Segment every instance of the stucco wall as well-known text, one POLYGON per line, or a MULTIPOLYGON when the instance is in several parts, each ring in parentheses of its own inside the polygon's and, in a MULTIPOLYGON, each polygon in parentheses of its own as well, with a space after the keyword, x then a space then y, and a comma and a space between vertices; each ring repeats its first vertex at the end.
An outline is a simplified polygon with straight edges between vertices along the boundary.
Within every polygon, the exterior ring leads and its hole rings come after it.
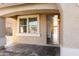
POLYGON ((79 6, 78 8, 77 4, 72 3, 70 4, 60 4, 63 11, 62 15, 64 15, 60 17, 62 17, 63 26, 62 24, 63 28, 63 35, 62 33, 63 37, 63 45, 61 47, 61 55, 79 55, 78 52, 79 54, 79 25, 78 27, 79 23, 79 6), (75 52, 75 53, 74 54, 74 52, 75 52))
POLYGON ((1 17, 0 18, 0 48, 1 48, 6 44, 5 31, 5 18, 1 17))
POLYGON ((78 48, 79 48, 79 26, 78 28, 79 22, 79 6, 78 8, 77 4, 61 4, 63 11, 63 20, 62 18, 63 24, 63 46, 67 47, 78 48), (76 45, 75 46, 75 44, 76 44, 76 45))

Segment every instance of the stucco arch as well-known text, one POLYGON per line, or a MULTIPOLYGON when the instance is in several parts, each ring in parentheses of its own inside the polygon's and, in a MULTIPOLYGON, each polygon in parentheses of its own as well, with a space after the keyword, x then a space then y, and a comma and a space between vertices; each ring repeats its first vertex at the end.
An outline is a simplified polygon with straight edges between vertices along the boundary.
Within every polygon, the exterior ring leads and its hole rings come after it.
POLYGON ((41 9, 44 13, 45 12, 49 13, 47 12, 54 12, 58 13, 58 9, 56 4, 55 3, 51 4, 43 3, 44 4, 40 3, 42 4, 23 4, 15 6, 4 8, 0 9, 0 14, 1 12, 0 16, 9 16, 18 15, 26 12, 27 10, 27 14, 29 12, 33 12, 40 13, 38 11, 42 12, 41 11, 41 9), (48 10, 50 11, 47 11, 48 10), (53 10, 54 11, 52 11, 52 10, 53 10))

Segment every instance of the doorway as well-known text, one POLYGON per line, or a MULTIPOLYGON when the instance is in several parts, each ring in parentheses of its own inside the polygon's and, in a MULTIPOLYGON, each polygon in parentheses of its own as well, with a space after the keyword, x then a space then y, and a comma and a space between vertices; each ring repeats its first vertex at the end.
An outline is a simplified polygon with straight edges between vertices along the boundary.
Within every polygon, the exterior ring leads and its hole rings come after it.
POLYGON ((60 41, 59 43, 60 40, 59 39, 60 27, 60 19, 58 14, 54 15, 48 15, 47 18, 47 44, 50 44, 59 45, 60 41))

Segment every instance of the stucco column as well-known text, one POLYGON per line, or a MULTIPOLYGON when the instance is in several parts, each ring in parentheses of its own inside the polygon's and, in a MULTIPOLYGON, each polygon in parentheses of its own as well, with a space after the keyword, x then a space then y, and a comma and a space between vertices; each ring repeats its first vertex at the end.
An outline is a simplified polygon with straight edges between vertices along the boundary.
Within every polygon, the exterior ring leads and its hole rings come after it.
POLYGON ((5 32, 5 18, 1 17, 0 18, 0 49, 4 47, 6 43, 5 32))
POLYGON ((63 11, 63 16, 60 17, 62 17, 63 27, 62 25, 63 29, 63 39, 62 37, 63 41, 63 45, 61 47, 61 51, 60 51, 62 56, 77 56, 78 55, 79 57, 79 6, 78 8, 77 4, 71 3, 73 4, 60 4, 63 11))

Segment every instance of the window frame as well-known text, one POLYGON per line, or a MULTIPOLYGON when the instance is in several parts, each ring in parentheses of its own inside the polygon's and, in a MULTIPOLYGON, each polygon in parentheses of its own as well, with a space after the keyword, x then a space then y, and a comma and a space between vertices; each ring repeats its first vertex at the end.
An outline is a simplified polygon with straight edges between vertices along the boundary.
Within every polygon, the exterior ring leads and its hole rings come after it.
POLYGON ((17 23, 17 31, 16 35, 27 36, 40 36, 40 27, 39 29, 40 25, 39 27, 40 22, 39 24, 40 20, 39 22, 39 15, 25 15, 21 16, 18 16, 17 23), (34 18, 32 17, 37 17, 37 23, 38 21, 37 26, 37 33, 29 33, 28 29, 29 27, 28 28, 29 23, 29 19, 27 18, 34 18), (20 33, 19 30, 20 30, 19 27, 21 17, 22 18, 26 18, 27 20, 27 33, 20 33))

